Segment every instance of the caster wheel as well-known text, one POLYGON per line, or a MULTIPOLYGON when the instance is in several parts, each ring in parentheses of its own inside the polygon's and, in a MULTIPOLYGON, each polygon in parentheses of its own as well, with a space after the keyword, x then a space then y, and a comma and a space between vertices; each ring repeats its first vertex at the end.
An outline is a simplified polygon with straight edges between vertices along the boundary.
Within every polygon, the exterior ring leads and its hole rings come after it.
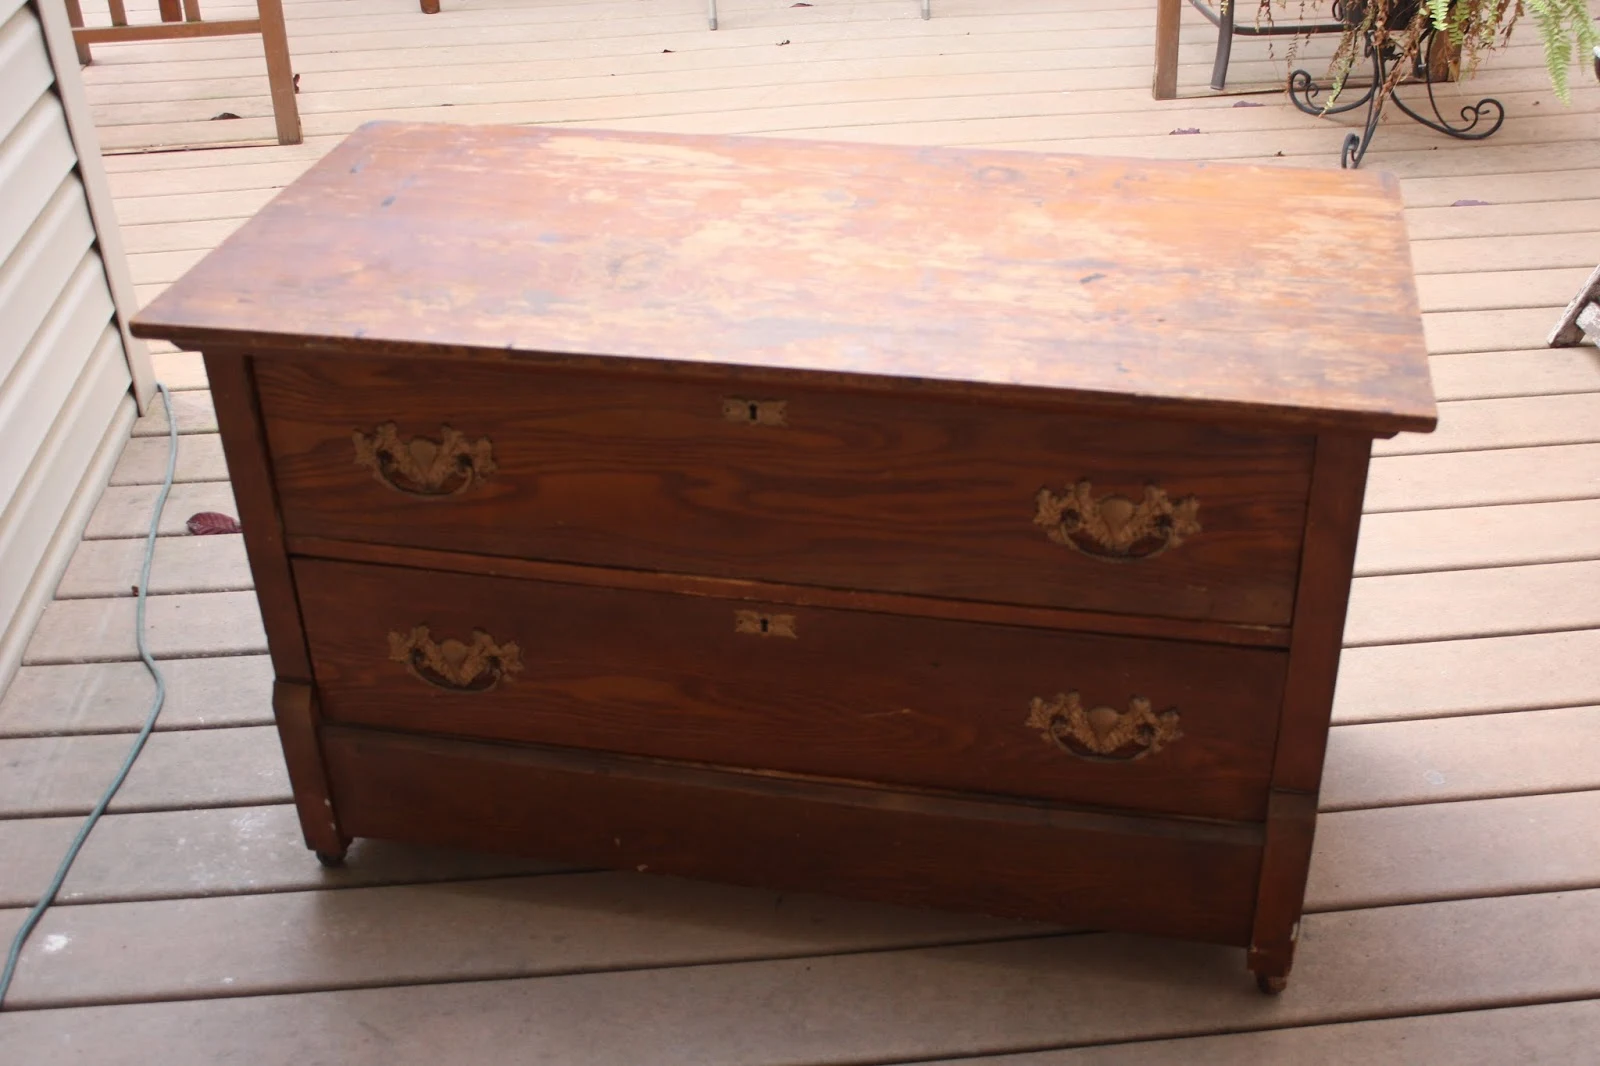
POLYGON ((345 852, 333 853, 318 851, 315 853, 319 862, 323 867, 330 868, 334 868, 343 867, 345 860, 345 852))
POLYGON ((1256 974, 1259 991, 1268 995, 1276 995, 1281 993, 1286 989, 1288 978, 1286 974, 1281 976, 1262 974, 1256 974))

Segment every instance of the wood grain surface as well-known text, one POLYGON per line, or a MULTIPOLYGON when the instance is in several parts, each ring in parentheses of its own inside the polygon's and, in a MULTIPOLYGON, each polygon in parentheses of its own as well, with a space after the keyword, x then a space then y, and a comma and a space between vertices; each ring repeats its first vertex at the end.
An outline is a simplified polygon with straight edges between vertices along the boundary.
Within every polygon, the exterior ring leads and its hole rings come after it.
POLYGON ((402 355, 447 349, 479 356, 633 366, 741 366, 774 383, 810 373, 981 394, 1028 392, 1119 408, 1388 433, 1431 428, 1435 418, 1397 182, 1385 175, 1000 152, 539 128, 377 123, 362 126, 136 318, 137 333, 191 347, 238 343, 402 355))
POLYGON ((232 353, 208 351, 205 360, 242 525, 250 529, 245 545, 274 670, 273 711, 307 846, 327 855, 342 855, 350 840, 339 831, 337 815, 331 803, 318 745, 316 695, 310 683, 311 668, 290 564, 284 545, 282 519, 255 386, 247 358, 232 353))
POLYGON ((918 398, 798 389, 741 398, 737 386, 441 361, 312 360, 257 357, 254 365, 288 533, 496 555, 1152 616, 1260 624, 1287 623, 1292 608, 1311 459, 1312 439, 1227 431, 1178 422, 1118 420, 918 398), (1053 542, 1035 521, 1040 490, 1061 494, 1088 479, 1095 495, 1140 499, 1147 485, 1159 486, 1174 502, 1193 496, 1201 529, 1170 549, 1146 558, 1108 561, 1053 542), (452 496, 417 496, 398 491, 357 463, 352 435, 393 421, 401 438, 440 441, 445 426, 491 446, 494 472, 452 496), (749 422, 746 402, 783 403, 783 425, 749 422), (723 407, 732 398, 740 418, 730 421, 723 407))
POLYGON ((1291 633, 1287 626, 1257 626, 948 599, 919 595, 796 585, 678 573, 620 569, 496 556, 487 556, 314 537, 291 537, 287 541, 291 554, 313 558, 553 582, 561 584, 704 596, 788 606, 835 608, 901 616, 922 617, 1204 643, 1235 644, 1250 647, 1288 648, 1291 633))
POLYGON ((915 906, 951 906, 996 916, 1097 925, 1243 945, 1260 853, 1258 830, 1151 819, 1107 817, 843 786, 797 785, 778 779, 549 752, 329 726, 323 741, 346 829, 360 836, 389 837, 764 886, 810 889, 915 906), (686 825, 717 833, 721 846, 707 849, 686 825))
POLYGON ((1313 847, 1318 796, 1329 731, 1369 461, 1370 441, 1361 437, 1326 434, 1318 439, 1305 541, 1289 656, 1290 672, 1284 694, 1273 769, 1266 844, 1249 957, 1251 969, 1265 981, 1282 981, 1289 973, 1295 953, 1313 847))
POLYGON ((761 608, 748 602, 302 560, 296 562, 321 704, 326 719, 440 734, 535 742, 726 765, 1232 819, 1263 818, 1287 658, 1283 652, 1109 637, 814 608, 761 608), (1140 759, 1114 762, 1088 761, 1065 751, 1029 724, 1031 701, 1078 691, 1086 708, 1107 705, 1122 713, 1135 695, 1149 699, 1156 713, 1177 708, 1182 736, 1140 759), (522 667, 484 691, 448 691, 390 657, 390 633, 406 634, 424 624, 439 643, 484 631, 499 645, 516 643, 522 667), (790 620, 766 634, 738 625, 739 614, 790 620))

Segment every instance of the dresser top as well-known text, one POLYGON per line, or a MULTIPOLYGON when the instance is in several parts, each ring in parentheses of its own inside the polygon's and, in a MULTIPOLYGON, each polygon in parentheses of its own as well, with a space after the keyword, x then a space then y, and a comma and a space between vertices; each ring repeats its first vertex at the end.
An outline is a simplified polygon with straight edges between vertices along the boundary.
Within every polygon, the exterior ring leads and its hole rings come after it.
POLYGON ((194 348, 241 347, 405 357, 438 353, 696 374, 706 367, 771 383, 823 380, 1294 427, 1342 429, 1376 435, 1432 428, 1435 414, 1403 214, 1393 178, 1365 173, 1023 153, 536 128, 374 123, 357 130, 135 318, 134 333, 194 348))

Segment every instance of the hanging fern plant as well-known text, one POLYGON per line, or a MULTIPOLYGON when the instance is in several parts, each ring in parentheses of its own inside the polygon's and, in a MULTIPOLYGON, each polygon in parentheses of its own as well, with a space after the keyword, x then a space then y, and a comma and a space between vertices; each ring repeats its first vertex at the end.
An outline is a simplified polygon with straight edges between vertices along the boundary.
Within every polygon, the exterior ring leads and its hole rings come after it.
POLYGON ((1386 48, 1393 59, 1382 93, 1387 94, 1420 62, 1436 62, 1435 57, 1419 57, 1424 39, 1447 40, 1460 57, 1450 62, 1457 72, 1472 73, 1483 55, 1507 44, 1514 27, 1524 15, 1532 16, 1543 45, 1548 73, 1556 95, 1564 103, 1570 103, 1570 74, 1575 54, 1588 55, 1600 42, 1587 0, 1344 0, 1342 15, 1347 28, 1339 41, 1332 62, 1333 99, 1338 94, 1356 61, 1361 57, 1370 33, 1373 48, 1386 48))
POLYGON ((1573 62, 1575 48, 1578 55, 1590 55, 1600 42, 1593 19, 1587 11, 1587 0, 1526 0, 1526 6, 1538 26, 1544 46, 1547 66, 1555 91, 1563 103, 1570 103, 1568 75, 1573 62))

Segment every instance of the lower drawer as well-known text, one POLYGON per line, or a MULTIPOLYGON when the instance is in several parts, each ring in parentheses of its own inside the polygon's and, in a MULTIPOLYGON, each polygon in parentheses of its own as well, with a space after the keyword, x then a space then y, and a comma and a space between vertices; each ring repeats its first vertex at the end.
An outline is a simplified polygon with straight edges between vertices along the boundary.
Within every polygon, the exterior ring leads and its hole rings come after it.
POLYGON ((1262 819, 1286 666, 1283 652, 817 608, 772 607, 736 600, 302 559, 294 567, 323 714, 328 720, 412 731, 536 743, 763 770, 1238 820, 1262 819))
POLYGON ((337 726, 323 729, 322 742, 337 817, 348 834, 734 882, 1096 928, 1167 935, 1238 945, 1248 944, 1261 862, 1261 828, 1055 811, 1038 806, 933 797, 837 784, 804 782, 589 754, 419 737, 337 726))

